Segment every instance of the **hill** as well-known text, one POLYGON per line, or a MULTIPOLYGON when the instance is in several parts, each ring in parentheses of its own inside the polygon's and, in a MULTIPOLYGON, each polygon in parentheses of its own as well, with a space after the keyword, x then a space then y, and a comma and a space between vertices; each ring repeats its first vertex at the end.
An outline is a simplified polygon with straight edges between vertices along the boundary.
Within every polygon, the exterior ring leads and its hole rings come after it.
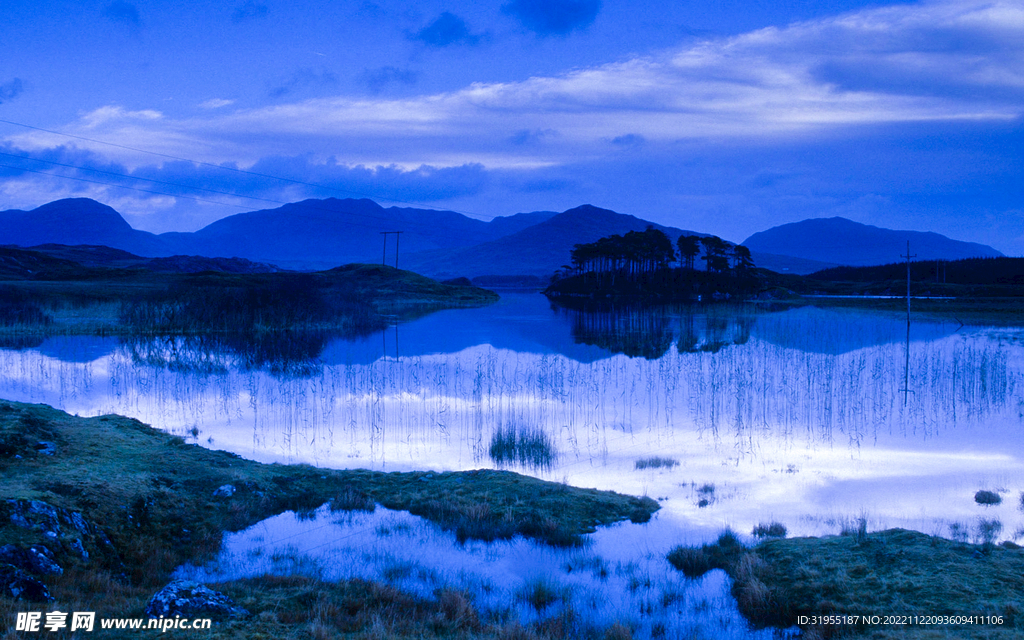
POLYGON ((87 198, 73 198, 54 201, 29 211, 17 210, 0 211, 0 244, 11 244, 25 247, 50 243, 70 245, 84 244, 101 245, 149 256, 166 256, 174 253, 168 245, 156 235, 133 229, 115 209, 87 198))
MULTIPOLYGON (((911 251, 918 260, 954 260, 976 257, 1000 257, 1001 253, 987 245, 953 240, 937 233, 887 229, 859 223, 843 218, 842 217, 811 219, 779 226, 752 235, 742 243, 753 252, 767 253, 819 262, 817 269, 836 265, 859 266, 879 265, 895 262, 906 252, 908 240, 911 251)), ((808 265, 798 269, 791 269, 795 273, 810 273, 815 265, 808 265)))
POLYGON ((208 256, 237 257, 299 269, 323 269, 354 262, 379 262, 385 253, 383 232, 401 231, 401 237, 387 237, 387 262, 393 265, 397 246, 400 266, 406 266, 402 258, 410 253, 433 250, 449 250, 488 241, 536 223, 549 215, 542 212, 505 217, 486 222, 451 211, 395 207, 385 208, 368 199, 331 199, 307 200, 273 209, 242 213, 219 220, 191 234, 179 233, 161 235, 185 252, 208 256))
POLYGON ((650 226, 665 232, 673 242, 682 234, 703 236, 708 235, 659 225, 631 215, 623 214, 590 205, 583 205, 550 217, 539 223, 498 239, 472 246, 445 252, 435 252, 413 255, 408 258, 411 269, 440 277, 494 275, 533 275, 547 277, 569 262, 572 249, 576 244, 593 242, 605 236, 643 230, 650 226))

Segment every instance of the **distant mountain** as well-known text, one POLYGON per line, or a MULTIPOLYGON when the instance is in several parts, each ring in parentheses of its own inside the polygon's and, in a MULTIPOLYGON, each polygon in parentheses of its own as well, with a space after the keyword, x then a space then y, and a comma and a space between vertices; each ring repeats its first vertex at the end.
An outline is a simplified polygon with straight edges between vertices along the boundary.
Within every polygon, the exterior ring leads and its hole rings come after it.
POLYGON ((300 269, 322 269, 355 262, 378 262, 385 256, 384 232, 401 231, 401 236, 387 236, 387 263, 393 264, 397 245, 401 266, 407 266, 401 258, 413 252, 433 250, 447 250, 488 241, 534 224, 553 214, 542 212, 505 217, 486 222, 451 211, 393 207, 384 208, 369 199, 307 200, 273 209, 242 213, 219 220, 191 234, 173 233, 159 236, 176 246, 180 252, 211 256, 238 257, 300 269))
POLYGON ((165 256, 174 253, 167 244, 156 235, 133 229, 115 209, 87 198, 73 198, 54 201, 30 211, 16 210, 0 211, 0 244, 10 244, 24 247, 49 243, 72 245, 79 244, 103 245, 149 256, 165 256))
POLYGON ((495 275, 535 275, 547 277, 569 262, 574 244, 593 242, 605 236, 643 230, 652 226, 665 232, 674 242, 681 234, 708 235, 663 226, 632 216, 588 205, 583 205, 552 216, 539 223, 498 239, 468 247, 442 252, 438 251, 408 256, 407 268, 439 277, 495 275))
POLYGON ((217 271, 227 273, 269 273, 281 271, 277 267, 240 258, 211 257, 190 255, 178 255, 147 258, 125 251, 97 245, 74 245, 47 244, 29 247, 30 251, 58 259, 72 261, 85 267, 93 268, 142 269, 155 272, 174 273, 196 273, 206 271, 217 271))
MULTIPOLYGON (((953 260, 972 257, 998 257, 1004 255, 987 245, 953 240, 937 233, 887 229, 858 223, 843 217, 813 219, 782 225, 752 235, 742 243, 752 251, 813 261, 829 266, 841 265, 862 266, 886 264, 900 261, 900 256, 906 254, 908 240, 911 253, 916 255, 916 260, 953 260)), ((790 269, 795 273, 809 273, 806 266, 790 269)))
POLYGON ((196 273, 210 271, 239 274, 269 273, 280 271, 276 267, 239 258, 228 258, 178 255, 167 257, 145 258, 122 250, 96 245, 69 245, 48 244, 25 248, 0 245, 0 279, 70 279, 98 273, 105 269, 128 269, 167 273, 196 273))
POLYGON ((60 200, 27 212, 18 210, 0 212, 0 242, 26 247, 47 244, 70 245, 103 245, 129 254, 94 247, 49 248, 48 255, 89 265, 176 271, 207 269, 244 271, 271 265, 287 269, 320 270, 351 263, 380 263, 385 253, 384 232, 401 231, 401 236, 387 236, 386 261, 392 266, 398 249, 398 266, 438 278, 493 276, 527 276, 545 278, 570 261, 572 247, 610 235, 641 231, 652 226, 665 232, 674 242, 681 234, 708 235, 655 224, 637 217, 586 205, 558 213, 547 211, 521 213, 482 222, 456 212, 399 207, 384 208, 369 199, 331 199, 296 202, 276 208, 231 215, 193 233, 175 232, 156 235, 133 229, 114 209, 88 199, 60 200), (212 259, 241 259, 236 263, 201 261, 196 255, 212 259))

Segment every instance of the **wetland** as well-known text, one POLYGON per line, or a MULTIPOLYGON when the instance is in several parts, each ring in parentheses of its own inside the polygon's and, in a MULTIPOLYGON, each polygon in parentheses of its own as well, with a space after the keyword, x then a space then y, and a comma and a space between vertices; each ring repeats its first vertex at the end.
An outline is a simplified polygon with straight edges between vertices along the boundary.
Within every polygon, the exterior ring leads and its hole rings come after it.
MULTIPOLYGON (((173 523, 205 541, 196 552, 166 558, 154 575, 188 577, 216 585, 252 611, 276 605, 277 618, 227 624, 218 633, 283 625, 299 637, 315 628, 367 632, 376 620, 392 620, 388 633, 512 637, 514 632, 549 637, 765 637, 743 602, 749 574, 778 598, 801 590, 724 560, 690 576, 667 562, 669 551, 713 545, 727 529, 761 561, 791 573, 785 550, 805 555, 806 540, 848 540, 862 568, 902 544, 926 546, 953 571, 955 555, 1020 562, 1014 543, 1023 537, 1024 330, 1014 322, 933 310, 907 324, 905 315, 882 306, 802 306, 797 304, 556 306, 538 294, 508 293, 493 305, 408 315, 381 329, 317 339, 233 343, 196 333, 144 332, 118 336, 53 332, 0 349, 0 395, 18 416, 45 410, 16 403, 41 403, 83 418, 116 414, 146 423, 169 446, 264 474, 302 478, 293 482, 212 476, 196 495, 206 502, 223 483, 241 487, 229 520, 194 527, 173 523), (315 616, 294 603, 316 601, 322 610, 350 611, 353 597, 367 604, 348 617, 315 616), (402 622, 395 610, 417 612, 402 622), (920 540, 891 532, 918 532, 920 540)), ((5 494, 83 510, 72 481, 14 487, 5 479, 5 494)), ((996 612, 1016 626, 1021 598, 996 595, 970 611, 996 612)), ((840 597, 790 607, 791 616, 770 621, 785 628, 814 607, 847 612, 840 597)), ((50 464, 55 458, 33 453, 7 465, 50 464)), ((154 495, 179 489, 147 479, 154 495)), ((154 505, 148 521, 171 522, 154 505)), ((118 498, 128 516, 136 498, 118 498)), ((972 582, 1001 573, 971 572, 972 582)))

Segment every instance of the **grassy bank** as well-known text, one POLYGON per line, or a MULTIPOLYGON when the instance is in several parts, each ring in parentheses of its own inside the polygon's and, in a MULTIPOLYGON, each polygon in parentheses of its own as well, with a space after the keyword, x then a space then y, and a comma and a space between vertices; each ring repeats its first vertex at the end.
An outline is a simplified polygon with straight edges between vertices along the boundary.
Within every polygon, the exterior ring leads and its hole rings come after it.
MULTIPOLYGON (((601 491, 574 488, 501 471, 484 470, 460 473, 394 473, 326 470, 304 465, 259 464, 225 452, 207 450, 120 415, 80 419, 46 406, 0 401, 0 540, 21 546, 45 544, 65 573, 43 578, 56 601, 46 609, 96 611, 99 617, 141 616, 148 599, 167 582, 174 568, 185 562, 202 563, 216 555, 224 532, 235 531, 287 510, 308 511, 328 502, 337 510, 366 508, 374 502, 420 515, 466 539, 495 539, 521 535, 556 545, 571 545, 597 525, 627 519, 646 520, 658 506, 653 501, 601 491)), ((216 632, 254 638, 253 628, 264 629, 267 637, 323 637, 366 630, 391 616, 395 629, 437 622, 438 638, 450 633, 498 633, 472 627, 448 626, 446 608, 458 603, 456 595, 412 606, 407 620, 396 602, 408 597, 380 585, 362 584, 323 585, 306 579, 265 579, 216 587, 236 597, 256 615, 255 620, 224 626, 216 632), (381 596, 365 605, 362 615, 351 615, 352 590, 367 589, 381 596), (334 626, 319 636, 310 629, 329 624, 334 626)), ((11 621, 27 604, 0 596, 0 620, 11 621)))
POLYGON ((670 562, 687 576, 696 577, 712 569, 724 569, 734 581, 732 590, 742 612, 755 626, 802 627, 808 638, 852 637, 879 638, 1019 638, 1024 631, 1024 551, 1014 545, 1006 547, 960 543, 900 528, 877 532, 819 538, 772 539, 746 549, 730 531, 723 534, 715 543, 696 548, 677 547, 668 556, 670 562), (886 624, 886 616, 997 616, 1002 624, 886 624), (839 625, 813 624, 814 616, 856 616, 839 625), (880 623, 865 623, 865 616, 880 616, 880 623))
POLYGON ((399 320, 407 320, 444 308, 479 306, 496 302, 498 294, 472 286, 444 284, 408 271, 377 265, 349 265, 328 271, 313 273, 276 272, 268 273, 158 273, 142 270, 83 268, 78 280, 61 271, 62 279, 0 277, 0 347, 23 348, 38 346, 47 337, 57 335, 100 335, 121 337, 146 359, 147 340, 183 340, 202 353, 232 355, 245 367, 292 371, 317 358, 330 340, 340 337, 356 337, 380 330, 399 320))
POLYGON ((353 264, 318 273, 236 273, 218 272, 188 273, 156 273, 142 270, 82 269, 80 278, 65 277, 59 280, 0 278, 0 329, 9 332, 141 334, 322 330, 359 331, 378 328, 391 319, 412 316, 438 308, 483 305, 498 300, 496 293, 471 286, 444 284, 414 273, 385 266, 353 264))

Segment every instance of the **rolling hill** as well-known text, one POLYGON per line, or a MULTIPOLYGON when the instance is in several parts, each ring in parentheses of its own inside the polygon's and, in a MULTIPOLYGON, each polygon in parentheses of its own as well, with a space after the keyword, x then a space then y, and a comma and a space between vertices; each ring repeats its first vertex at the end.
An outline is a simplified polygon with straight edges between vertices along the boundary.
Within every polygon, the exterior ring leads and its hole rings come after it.
POLYGON ((911 252, 918 260, 953 260, 975 257, 998 257, 1004 255, 991 247, 976 243, 957 241, 936 233, 887 229, 859 223, 843 218, 835 217, 812 219, 778 226, 752 235, 742 243, 752 251, 792 257, 817 263, 790 270, 795 273, 808 273, 837 265, 856 266, 881 265, 900 261, 900 255, 906 255, 908 240, 911 252))

